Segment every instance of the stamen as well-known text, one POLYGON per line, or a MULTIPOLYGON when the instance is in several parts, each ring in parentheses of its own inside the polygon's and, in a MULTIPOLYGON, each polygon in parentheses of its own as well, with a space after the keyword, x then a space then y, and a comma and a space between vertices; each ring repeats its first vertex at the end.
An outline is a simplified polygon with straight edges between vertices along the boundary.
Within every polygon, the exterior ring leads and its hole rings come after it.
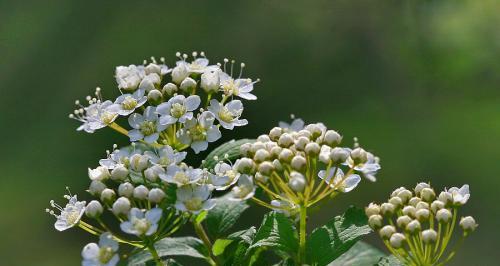
POLYGON ((193 50, 192 55, 195 60, 196 58, 198 55, 198 54, 195 50, 194 52, 193 50))
POLYGON ((156 64, 157 64, 157 62, 154 56, 151 56, 150 58, 153 63, 156 64))
POLYGON ((233 71, 235 60, 231 60, 231 71, 230 76, 233 77, 233 71))
POLYGON ((240 66, 240 70, 239 77, 237 78, 241 78, 243 72, 244 66, 245 68, 245 63, 241 63, 240 66))
POLYGON ((164 57, 160 57, 160 61, 163 63, 165 63, 165 58, 164 57))
POLYGON ((226 68, 226 64, 230 61, 226 58, 223 59, 224 63, 224 67, 222 68, 224 68, 224 72, 226 72, 227 74, 226 68))
POLYGON ((204 50, 203 52, 202 50, 200 53, 200 56, 205 57, 206 57, 205 54, 204 50))

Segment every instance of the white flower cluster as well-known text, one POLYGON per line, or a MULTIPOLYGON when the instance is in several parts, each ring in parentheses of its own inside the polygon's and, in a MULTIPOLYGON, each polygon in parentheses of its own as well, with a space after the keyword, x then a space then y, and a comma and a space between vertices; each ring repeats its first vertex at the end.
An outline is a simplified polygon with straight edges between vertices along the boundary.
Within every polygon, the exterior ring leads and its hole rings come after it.
MULTIPOLYGON (((458 208, 467 203, 470 196, 468 184, 460 188, 454 187, 444 190, 437 195, 428 183, 418 183, 413 191, 401 187, 392 192, 390 199, 386 202, 379 205, 372 203, 365 209, 370 227, 377 231, 390 251, 404 263, 410 265, 435 265, 449 260, 455 252, 451 252, 449 256, 444 257, 446 247, 452 237, 457 217, 458 208)), ((469 216, 461 219, 459 224, 463 231, 463 238, 476 229, 477 225, 473 217, 469 216)))
MULTIPOLYGON (((286 213, 295 212, 297 206, 309 206, 328 196, 334 196, 339 192, 346 193, 354 189, 361 180, 360 174, 371 181, 375 181, 375 174, 380 168, 377 157, 361 148, 356 142, 354 149, 340 146, 342 139, 341 135, 333 130, 329 130, 321 123, 305 125, 302 120, 298 119, 289 124, 281 122, 279 127, 275 127, 266 135, 259 136, 256 142, 242 145, 241 152, 244 157, 236 161, 235 165, 237 170, 244 176, 252 176, 246 181, 249 187, 253 183, 262 188, 269 198, 270 204, 257 200, 263 205, 286 213)), ((244 189, 244 191, 252 195, 253 189, 244 189)), ((234 190, 241 193, 238 185, 234 190)))
POLYGON ((221 137, 220 127, 231 130, 235 127, 247 125, 247 120, 241 118, 244 107, 242 102, 238 98, 246 100, 253 100, 258 99, 252 93, 254 84, 260 80, 253 81, 248 78, 242 78, 242 74, 245 64, 241 63, 238 77, 233 77, 234 59, 228 68, 229 59, 224 59, 224 64, 210 65, 204 53, 192 52, 193 59, 190 63, 186 54, 177 53, 178 60, 173 68, 168 68, 163 57, 160 64, 152 57, 150 64, 145 61, 143 65, 120 66, 116 68, 115 78, 121 95, 113 101, 103 99, 101 95, 101 89, 97 88, 94 97, 87 96, 88 106, 81 105, 80 101, 76 101, 77 109, 69 116, 83 123, 78 129, 91 133, 101 128, 108 127, 128 136, 131 142, 138 141, 151 144, 168 145, 180 150, 190 147, 197 153, 206 150, 209 142, 214 142, 221 137), (128 117, 127 126, 119 125, 120 117, 128 117))

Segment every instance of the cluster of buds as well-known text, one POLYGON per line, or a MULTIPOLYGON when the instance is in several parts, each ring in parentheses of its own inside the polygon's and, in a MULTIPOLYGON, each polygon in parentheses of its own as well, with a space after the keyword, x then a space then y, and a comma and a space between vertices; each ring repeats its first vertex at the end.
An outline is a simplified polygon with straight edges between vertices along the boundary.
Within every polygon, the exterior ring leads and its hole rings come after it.
POLYGON ((335 130, 329 130, 321 123, 305 125, 302 120, 297 119, 290 125, 281 122, 280 127, 273 128, 268 134, 259 136, 256 142, 242 145, 240 149, 243 157, 235 163, 236 169, 243 175, 253 177, 253 182, 265 192, 267 199, 252 198, 257 202, 262 205, 287 214, 296 214, 299 207, 306 208, 311 206, 324 198, 353 190, 361 180, 360 174, 374 182, 376 173, 380 168, 377 157, 361 148, 356 141, 354 149, 340 146, 343 137, 335 130))
MULTIPOLYGON (((403 187, 393 191, 389 200, 381 205, 371 203, 365 210, 370 227, 378 233, 387 247, 400 261, 406 265, 441 265, 447 262, 454 256, 456 248, 446 255, 447 248, 456 226, 458 209, 467 202, 470 196, 468 184, 458 188, 454 187, 446 189, 438 194, 426 183, 418 183, 412 192, 403 187)), ((460 219, 459 224, 463 232, 459 244, 471 232, 475 230, 477 225, 473 217, 469 216, 460 219)))

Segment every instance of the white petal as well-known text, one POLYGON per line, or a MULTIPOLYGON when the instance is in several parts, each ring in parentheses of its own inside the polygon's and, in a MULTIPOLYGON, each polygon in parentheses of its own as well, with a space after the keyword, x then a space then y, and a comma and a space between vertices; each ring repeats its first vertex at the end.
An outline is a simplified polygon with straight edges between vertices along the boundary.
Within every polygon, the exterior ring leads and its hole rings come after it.
POLYGON ((87 260, 91 260, 97 258, 98 258, 100 249, 98 245, 95 243, 90 243, 83 247, 81 254, 83 258, 87 260))
POLYGON ((185 99, 185 106, 187 111, 192 111, 199 107, 201 100, 199 96, 197 95, 191 95, 185 99))
POLYGON ((195 153, 196 154, 197 154, 202 151, 206 150, 208 147, 208 142, 206 141, 197 141, 192 143, 191 142, 191 147, 195 153))
POLYGON ((144 137, 142 133, 138 129, 135 129, 128 131, 128 135, 130 139, 131 142, 134 142, 140 140, 144 137))
POLYGON ((145 216, 147 220, 154 224, 158 223, 158 222, 161 218, 162 214, 162 210, 159 208, 154 208, 148 211, 147 211, 145 216))
POLYGON ((142 115, 135 113, 128 118, 128 123, 129 121, 130 126, 136 129, 139 129, 141 125, 144 121, 144 117, 142 115))

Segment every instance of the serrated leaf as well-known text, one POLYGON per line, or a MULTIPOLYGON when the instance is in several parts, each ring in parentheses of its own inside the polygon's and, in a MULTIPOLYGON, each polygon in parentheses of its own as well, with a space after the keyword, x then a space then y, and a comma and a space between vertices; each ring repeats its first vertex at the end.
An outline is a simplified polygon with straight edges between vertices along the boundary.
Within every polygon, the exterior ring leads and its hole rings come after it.
POLYGON ((213 254, 216 256, 218 256, 224 253, 225 248, 231 244, 234 240, 230 239, 217 239, 213 245, 212 250, 213 254))
MULTIPOLYGON (((198 258, 205 258, 209 255, 207 251, 201 240, 193 237, 178 237, 174 238, 165 238, 155 243, 155 247, 160 257, 166 259, 171 256, 186 256, 198 258)), ((129 265, 144 265, 148 261, 152 260, 152 257, 149 251, 145 250, 134 255, 129 258, 129 265)))
POLYGON ((271 248, 280 255, 284 253, 294 258, 298 249, 298 237, 294 226, 291 221, 281 213, 271 212, 265 215, 263 222, 256 234, 254 239, 247 252, 250 253, 259 248, 271 248))
POLYGON ((208 154, 206 158, 200 167, 202 168, 213 169, 218 162, 220 160, 224 159, 227 153, 227 160, 233 161, 241 157, 240 146, 246 143, 252 143, 256 141, 253 139, 242 139, 238 140, 232 140, 221 145, 208 154), (220 159, 215 161, 214 157, 218 157, 220 159))
MULTIPOLYGON (((162 262, 164 266, 183 266, 183 265, 173 259, 164 259, 166 260, 162 260, 162 262)), ((149 261, 143 265, 147 266, 156 266, 157 264, 153 261, 149 261)))
POLYGON ((308 260, 311 264, 315 264, 321 266, 327 265, 347 251, 364 235, 369 234, 371 230, 367 223, 367 218, 363 210, 351 206, 342 216, 337 216, 327 224, 314 230, 309 237, 307 243, 307 256, 308 260))
POLYGON ((403 265, 395 256, 391 255, 389 256, 388 256, 381 258, 380 259, 375 265, 380 266, 403 266, 403 265))
POLYGON ((252 242, 254 237, 256 233, 256 229, 252 226, 251 228, 245 230, 239 231, 229 235, 227 238, 233 240, 234 240, 230 245, 225 248, 226 255, 224 256, 225 260, 224 265, 230 266, 229 265, 233 266, 246 265, 245 260, 246 259, 245 255, 248 248, 252 242))
POLYGON ((362 241, 359 241, 354 245, 346 252, 332 262, 327 266, 342 266, 346 265, 355 266, 359 266, 374 265, 378 263, 381 258, 386 256, 386 254, 374 247, 362 241))
POLYGON ((222 236, 236 223, 238 219, 241 215, 249 206, 244 202, 234 201, 230 201, 224 198, 218 198, 215 207, 209 211, 205 219, 206 224, 208 233, 210 237, 216 239, 222 236))

